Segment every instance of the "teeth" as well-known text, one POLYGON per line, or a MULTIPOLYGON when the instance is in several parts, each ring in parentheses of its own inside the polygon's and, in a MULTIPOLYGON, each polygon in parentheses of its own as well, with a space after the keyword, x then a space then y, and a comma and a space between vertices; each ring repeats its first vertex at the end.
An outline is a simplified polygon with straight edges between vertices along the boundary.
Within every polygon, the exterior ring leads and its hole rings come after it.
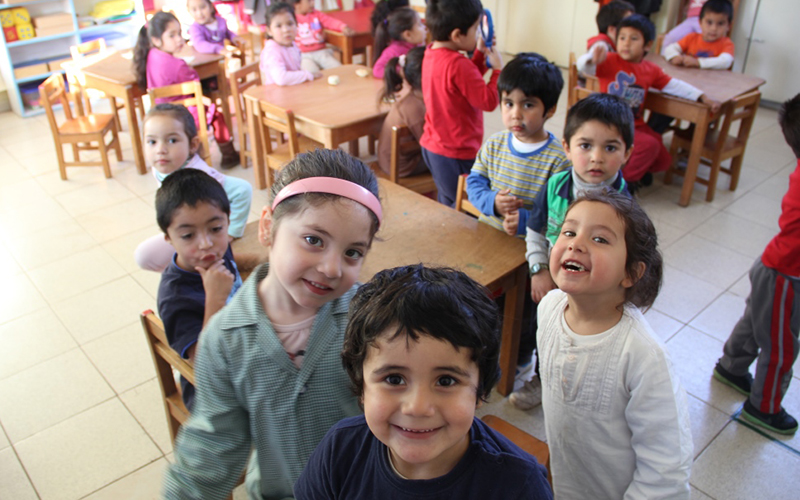
POLYGON ((569 271, 577 272, 581 272, 586 271, 585 267, 579 263, 573 261, 569 261, 564 264, 564 268, 569 271))
POLYGON ((317 288, 324 290, 328 290, 330 288, 328 287, 312 281, 308 281, 311 285, 317 288))
POLYGON ((401 427, 402 430, 407 432, 416 433, 425 433, 433 431, 433 429, 421 430, 409 429, 401 427))

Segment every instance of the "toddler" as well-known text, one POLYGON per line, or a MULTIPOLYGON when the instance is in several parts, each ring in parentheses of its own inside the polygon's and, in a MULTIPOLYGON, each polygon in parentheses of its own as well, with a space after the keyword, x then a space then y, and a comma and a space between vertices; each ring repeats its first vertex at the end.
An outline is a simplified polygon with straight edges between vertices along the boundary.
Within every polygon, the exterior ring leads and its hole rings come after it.
MULTIPOLYGON (((226 232, 231 239, 241 237, 244 233, 252 198, 252 186, 245 180, 223 174, 209 166, 204 162, 198 153, 201 146, 194 119, 185 106, 168 103, 162 103, 154 106, 148 113, 143 124, 145 162, 152 170, 154 176, 160 184, 172 173, 185 168, 199 169, 205 172, 221 184, 227 195, 230 205, 230 224, 226 232)), ((158 272, 163 272, 175 252, 173 248, 159 233, 139 245, 135 252, 135 260, 141 268, 158 272)))
POLYGON ((708 0, 702 7, 700 15, 700 24, 701 32, 688 34, 677 42, 664 47, 663 52, 665 58, 674 65, 689 67, 698 67, 704 69, 730 69, 734 62, 734 44, 727 36, 733 16, 733 7, 729 0, 708 0))
POLYGON ((378 160, 380 168, 389 175, 390 171, 392 132, 392 127, 408 127, 413 137, 407 140, 415 142, 417 146, 405 145, 398 148, 398 176, 403 177, 425 173, 428 169, 423 160, 421 151, 418 144, 423 132, 425 113, 425 105, 422 97, 421 82, 421 70, 425 51, 425 47, 416 47, 406 54, 389 60, 384 74, 385 88, 383 96, 385 100, 391 99, 403 89, 405 79, 411 90, 394 102, 382 125, 378 146, 378 160))
POLYGON ((341 66, 339 60, 334 57, 332 50, 326 47, 324 29, 329 29, 335 31, 341 31, 346 37, 354 34, 353 30, 344 23, 315 9, 313 0, 293 0, 295 7, 295 12, 298 25, 297 30, 296 42, 302 54, 302 68, 311 73, 315 73, 321 70, 341 66))
POLYGON ((615 0, 599 8, 596 18, 596 22, 599 34, 587 40, 587 52, 592 52, 596 44, 602 44, 607 51, 611 52, 615 51, 615 43, 618 23, 624 18, 636 13, 633 5, 626 1, 622 0, 615 0))
POLYGON ((503 63, 495 42, 489 50, 483 40, 477 37, 478 25, 483 15, 483 9, 480 0, 430 0, 427 5, 426 20, 434 41, 426 50, 422 73, 422 87, 426 110, 424 130, 420 143, 422 147, 423 157, 433 176, 438 192, 439 203, 454 206, 459 175, 469 173, 483 139, 483 111, 493 111, 498 104, 497 81, 503 63), (487 70, 486 59, 492 66, 492 73, 487 84, 483 76, 487 70), (474 52, 472 59, 465 58, 459 51, 474 52))
POLYGON ((264 84, 293 85, 313 80, 322 76, 318 71, 313 73, 302 69, 301 64, 301 53, 295 42, 297 31, 297 25, 293 8, 289 4, 282 2, 272 3, 268 8, 266 17, 267 25, 266 32, 269 38, 266 42, 260 56, 260 70, 264 84))
POLYGON ((235 42, 237 38, 235 33, 228 29, 226 20, 218 14, 211 0, 188 0, 187 8, 195 22, 189 27, 189 36, 193 47, 200 53, 218 54, 227 51, 225 41, 235 42))
POLYGON ((534 459, 474 416, 476 407, 487 398, 499 375, 499 316, 487 290, 460 271, 414 265, 381 271, 355 294, 341 358, 364 410, 364 415, 344 419, 330 430, 309 460, 308 465, 294 487, 297 500, 332 498, 374 499, 383 498, 410 498, 551 499, 552 495, 546 477, 546 470, 534 459))
POLYGON ((347 308, 357 288, 356 280, 382 218, 377 181, 371 170, 360 161, 339 150, 322 149, 298 155, 278 173, 259 223, 259 241, 270 248, 270 262, 258 267, 229 304, 209 321, 203 332, 195 363, 197 391, 191 418, 184 423, 174 445, 175 462, 166 471, 164 498, 225 498, 237 482, 250 456, 246 482, 249 499, 280 499, 292 496, 293 486, 311 454, 330 427, 343 418, 360 414, 357 398, 351 393, 340 355, 347 319, 347 308))
MULTIPOLYGON (((699 18, 702 7, 708 0, 688 0, 687 10, 685 19, 666 34, 663 43, 662 47, 666 47, 681 40, 682 38, 691 33, 701 33, 701 28, 699 18)), ((741 0, 732 0, 733 10, 735 15, 741 0)))
POLYGON ((538 347, 541 359, 544 416, 555 498, 567 499, 606 498, 651 498, 690 499, 689 483, 693 446, 686 396, 666 351, 640 311, 653 305, 662 280, 662 261, 653 224, 634 200, 610 190, 589 192, 571 204, 550 257, 550 270, 559 289, 549 292, 539 305, 538 347))
POLYGON ((410 8, 405 7, 394 10, 384 22, 377 26, 375 39, 373 69, 373 77, 378 78, 383 78, 384 70, 389 60, 407 53, 413 48, 424 44, 426 37, 426 28, 417 12, 410 8))
POLYGON ((780 232, 772 239, 750 270, 751 292, 747 300, 745 311, 724 346, 724 353, 714 369, 714 377, 748 396, 741 413, 742 418, 759 426, 781 434, 794 434, 798 427, 797 420, 780 406, 793 374, 792 367, 800 347, 797 336, 800 332, 800 243, 800 93, 784 103, 779 113, 779 121, 785 139, 798 159, 796 169, 790 174, 788 191, 782 202, 782 212, 779 219, 780 232), (748 370, 753 361, 757 361, 755 381, 748 370))
MULTIPOLYGON (((230 245, 227 233, 230 211, 230 206, 227 195, 219 182, 201 170, 188 168, 176 172, 165 179, 156 194, 156 212, 157 220, 166 240, 174 247, 175 253, 169 265, 162 275, 158 291, 158 311, 171 347, 183 357, 193 362, 199 334, 209 319, 227 303, 241 286, 242 282, 230 245)), ((194 399, 194 387, 181 377, 181 393, 187 409, 192 410, 194 399)))

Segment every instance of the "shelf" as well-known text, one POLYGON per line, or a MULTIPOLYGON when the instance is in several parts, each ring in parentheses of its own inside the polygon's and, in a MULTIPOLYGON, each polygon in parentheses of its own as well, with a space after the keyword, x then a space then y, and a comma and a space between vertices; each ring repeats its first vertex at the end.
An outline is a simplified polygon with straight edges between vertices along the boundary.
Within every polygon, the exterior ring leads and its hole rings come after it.
POLYGON ((40 42, 44 42, 57 39, 70 37, 75 35, 75 30, 70 30, 70 31, 44 37, 34 37, 29 39, 8 43, 7 46, 9 49, 20 46, 28 45, 40 42))
POLYGON ((102 24, 94 25, 82 28, 79 28, 78 33, 83 34, 106 30, 107 29, 113 29, 115 25, 123 23, 127 21, 133 20, 135 16, 135 12, 129 16, 115 20, 111 22, 107 22, 102 24))
POLYGON ((29 5, 48 3, 54 3, 62 1, 60 0, 31 0, 25 2, 9 5, 4 4, 0 4, 0 10, 17 8, 20 7, 25 7, 29 5))
POLYGON ((50 71, 37 75, 20 79, 15 80, 17 84, 22 84, 31 82, 39 80, 43 80, 55 73, 63 73, 63 70, 59 70, 57 71, 50 71))

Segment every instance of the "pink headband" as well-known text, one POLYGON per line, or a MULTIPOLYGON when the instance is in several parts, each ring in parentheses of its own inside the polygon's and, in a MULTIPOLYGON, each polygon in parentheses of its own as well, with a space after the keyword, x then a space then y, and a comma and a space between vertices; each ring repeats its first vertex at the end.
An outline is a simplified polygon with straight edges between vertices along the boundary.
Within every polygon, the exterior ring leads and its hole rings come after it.
POLYGON ((365 188, 355 183, 343 179, 331 177, 311 177, 295 181, 282 188, 275 198, 272 205, 273 212, 278 204, 290 197, 297 195, 311 192, 332 194, 344 197, 360 203, 374 213, 378 219, 379 227, 382 222, 382 210, 381 205, 377 197, 371 192, 365 188))

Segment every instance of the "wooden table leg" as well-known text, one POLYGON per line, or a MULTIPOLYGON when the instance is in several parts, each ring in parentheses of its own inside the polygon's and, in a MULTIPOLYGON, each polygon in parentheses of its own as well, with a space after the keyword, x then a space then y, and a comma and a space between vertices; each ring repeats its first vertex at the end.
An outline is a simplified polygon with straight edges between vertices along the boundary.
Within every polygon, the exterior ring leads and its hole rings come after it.
POLYGON ((700 162, 703 147, 710 120, 711 111, 709 107, 708 111, 700 116, 696 123, 690 150, 679 202, 680 206, 687 207, 690 201, 700 162))
POLYGON ((143 154, 143 149, 134 100, 133 86, 129 85, 125 89, 124 105, 129 124, 129 128, 135 164, 139 173, 143 175, 147 173, 147 168, 143 154))
POLYGON ((258 118, 255 113, 253 100, 249 98, 245 98, 245 104, 247 119, 248 133, 250 137, 254 174, 254 180, 257 189, 266 189, 267 185, 265 175, 271 175, 271 172, 265 172, 264 153, 262 146, 262 139, 260 136, 261 127, 257 124, 258 118))
POLYGON ((502 332, 500 352, 500 359, 501 375, 497 385, 497 390, 504 396, 509 394, 513 391, 523 317, 524 295, 526 291, 527 271, 526 266, 521 266, 514 273, 514 285, 506 290, 503 314, 502 332))
POLYGON ((230 92, 228 88, 228 83, 226 73, 226 60, 222 59, 219 63, 218 84, 219 91, 221 95, 222 107, 223 115, 231 137, 233 137, 234 133, 232 121, 232 117, 229 104, 229 100, 230 92))
POLYGON ((345 65, 352 64, 353 52, 353 38, 349 36, 344 36, 344 46, 342 58, 345 65))

